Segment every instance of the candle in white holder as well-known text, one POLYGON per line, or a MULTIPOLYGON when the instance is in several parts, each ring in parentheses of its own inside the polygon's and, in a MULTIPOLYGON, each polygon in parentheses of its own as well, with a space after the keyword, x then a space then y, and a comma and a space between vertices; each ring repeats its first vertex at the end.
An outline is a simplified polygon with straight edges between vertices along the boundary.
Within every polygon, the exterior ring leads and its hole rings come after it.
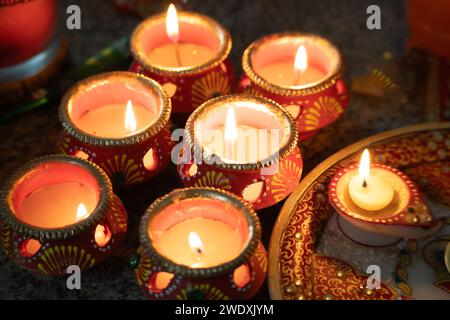
POLYGON ((361 158, 359 169, 359 175, 352 178, 349 184, 349 193, 352 200, 358 207, 368 211, 378 211, 383 209, 391 203, 394 197, 394 190, 390 183, 381 177, 370 173, 370 156, 369 151, 365 149, 361 158))

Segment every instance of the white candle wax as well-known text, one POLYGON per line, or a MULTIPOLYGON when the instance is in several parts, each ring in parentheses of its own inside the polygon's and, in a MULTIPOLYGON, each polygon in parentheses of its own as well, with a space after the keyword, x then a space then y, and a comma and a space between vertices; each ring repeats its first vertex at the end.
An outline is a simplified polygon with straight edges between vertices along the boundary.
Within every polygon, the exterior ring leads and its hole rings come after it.
POLYGON ((371 172, 370 165, 370 156, 369 151, 365 149, 361 158, 359 169, 359 175, 352 178, 349 184, 349 193, 352 200, 358 207, 368 211, 376 211, 381 210, 389 205, 392 201, 394 197, 394 190, 391 184, 381 177, 371 172))
POLYGON ((369 175, 366 179, 366 184, 364 187, 364 181, 358 175, 352 178, 349 184, 349 193, 352 200, 358 207, 368 211, 377 211, 383 209, 391 203, 394 196, 394 191, 391 185, 386 181, 380 177, 373 175, 369 175))

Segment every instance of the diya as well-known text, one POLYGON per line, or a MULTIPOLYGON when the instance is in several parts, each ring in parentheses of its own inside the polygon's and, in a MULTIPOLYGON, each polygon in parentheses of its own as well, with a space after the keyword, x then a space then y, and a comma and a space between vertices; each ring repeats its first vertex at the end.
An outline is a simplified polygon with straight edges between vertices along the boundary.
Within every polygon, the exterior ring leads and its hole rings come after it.
POLYGON ((194 187, 214 187, 224 189, 242 197, 256 209, 266 208, 279 202, 289 195, 297 185, 301 177, 303 168, 302 158, 297 143, 297 129, 290 114, 280 105, 270 100, 260 97, 245 95, 230 95, 213 99, 206 102, 193 112, 187 121, 183 146, 179 149, 178 172, 184 185, 194 187))
POLYGON ((361 244, 369 246, 386 246, 391 245, 403 239, 415 239, 424 237, 435 232, 442 226, 442 221, 434 219, 428 207, 421 196, 418 187, 404 174, 398 170, 387 165, 375 163, 371 165, 369 152, 366 148, 363 154, 359 165, 352 165, 345 167, 336 173, 329 185, 329 200, 339 215, 339 224, 342 231, 351 239, 361 244))
POLYGON ((64 134, 60 142, 60 148, 63 153, 91 160, 102 168, 108 175, 115 186, 128 186, 140 183, 154 176, 163 170, 169 162, 172 145, 169 119, 171 112, 170 100, 158 83, 144 76, 129 72, 111 72, 90 77, 74 85, 63 98, 60 108, 60 121, 64 129, 64 134))
POLYGON ((255 295, 264 282, 267 268, 267 253, 260 241, 261 229, 258 217, 251 207, 242 200, 228 192, 212 188, 190 188, 186 189, 178 189, 156 200, 147 210, 140 223, 140 246, 135 266, 135 271, 138 284, 150 299, 188 299, 197 300, 202 299, 213 300, 248 299, 255 295))
POLYGON ((96 265, 111 254, 123 241, 127 227, 127 214, 119 198, 113 194, 110 181, 104 172, 94 164, 79 158, 62 155, 53 155, 31 160, 10 177, 1 194, 0 228, 2 232, 1 245, 6 256, 20 266, 33 272, 45 275, 64 275, 69 265, 77 265, 83 271, 96 265))
POLYGON ((231 36, 225 28, 209 17, 191 12, 181 12, 177 14, 175 7, 170 5, 167 15, 163 14, 150 17, 143 21, 134 31, 131 41, 131 50, 135 61, 131 67, 131 71, 142 73, 159 82, 167 92, 172 101, 174 116, 185 121, 188 115, 201 104, 211 98, 230 93, 234 85, 234 72, 228 59, 232 45, 231 36))
POLYGON ((0 0, 0 107, 5 109, 28 98, 40 96, 43 90, 57 73, 62 66, 67 54, 67 43, 58 37, 56 31, 58 6, 56 0, 0 0))
POLYGON ((278 33, 261 38, 247 47, 242 58, 242 65, 245 75, 240 81, 239 87, 242 92, 266 97, 275 101, 284 106, 292 115, 299 130, 300 140, 304 140, 316 134, 318 130, 334 122, 342 115, 348 104, 348 96, 346 87, 342 79, 343 65, 341 55, 337 48, 326 39, 316 35, 301 33, 278 33))

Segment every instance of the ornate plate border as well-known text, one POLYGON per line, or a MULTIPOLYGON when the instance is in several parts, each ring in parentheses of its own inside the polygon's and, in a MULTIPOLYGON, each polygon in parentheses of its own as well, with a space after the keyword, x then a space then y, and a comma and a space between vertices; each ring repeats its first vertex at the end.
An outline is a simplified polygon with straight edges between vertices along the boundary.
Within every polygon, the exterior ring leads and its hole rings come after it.
MULTIPOLYGON (((343 167, 356 161, 358 155, 364 148, 369 147, 375 157, 375 161, 388 164, 395 167, 401 167, 426 161, 436 160, 439 156, 439 141, 429 140, 438 131, 444 131, 450 133, 450 122, 441 122, 416 125, 390 131, 375 135, 351 145, 333 155, 321 163, 306 176, 287 200, 278 217, 271 237, 269 249, 269 263, 268 284, 271 298, 277 300, 289 298, 291 287, 297 283, 302 284, 302 291, 307 293, 305 297, 311 299, 315 298, 313 285, 315 251, 315 242, 318 238, 317 234, 322 231, 333 211, 326 194, 328 183, 336 171, 343 167), (406 145, 410 150, 402 150, 395 143, 400 141, 408 140, 406 145), (388 155, 385 150, 387 144, 392 146, 388 155), (315 207, 315 214, 311 215, 310 205, 315 207), (425 147, 420 154, 416 153, 420 147, 425 147)), ((445 159, 450 159, 450 147, 444 142, 440 142, 449 150, 443 155, 445 159)))

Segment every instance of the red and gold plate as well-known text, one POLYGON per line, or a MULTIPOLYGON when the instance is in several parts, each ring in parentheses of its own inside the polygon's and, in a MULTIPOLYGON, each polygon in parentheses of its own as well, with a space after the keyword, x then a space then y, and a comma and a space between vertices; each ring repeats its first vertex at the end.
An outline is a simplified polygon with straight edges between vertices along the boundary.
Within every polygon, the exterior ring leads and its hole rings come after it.
POLYGON ((383 299, 450 299, 450 270, 445 266, 449 258, 450 226, 450 209, 448 197, 450 193, 450 122, 412 126, 383 133, 358 142, 340 151, 323 162, 307 175, 288 199, 282 209, 274 228, 269 249, 269 287, 271 298, 275 299, 362 300, 383 299), (369 148, 376 164, 390 166, 401 171, 417 184, 434 218, 442 222, 444 227, 423 239, 413 240, 404 239, 392 245, 381 247, 370 247, 359 244, 351 240, 341 231, 340 222, 328 196, 328 186, 334 175, 345 167, 356 164, 364 148, 369 148), (373 286, 376 272, 380 270, 381 282, 377 288, 373 286))

